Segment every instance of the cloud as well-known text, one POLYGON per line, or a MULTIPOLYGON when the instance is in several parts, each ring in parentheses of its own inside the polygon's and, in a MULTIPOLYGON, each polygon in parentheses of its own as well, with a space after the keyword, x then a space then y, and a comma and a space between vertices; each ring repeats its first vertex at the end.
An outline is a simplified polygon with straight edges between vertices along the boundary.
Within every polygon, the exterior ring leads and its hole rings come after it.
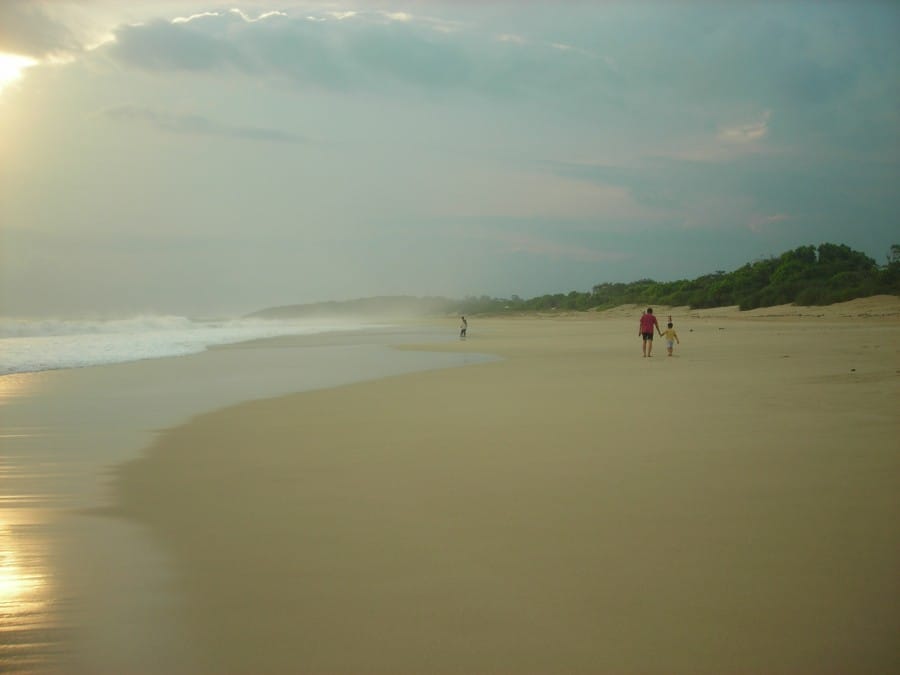
POLYGON ((182 23, 187 23, 195 20, 200 19, 207 17, 215 17, 219 16, 219 12, 200 12, 188 16, 182 17, 176 17, 170 21, 175 24, 182 23))
POLYGON ((249 22, 236 13, 226 12, 197 21, 175 23, 159 20, 146 24, 119 28, 116 42, 108 47, 108 53, 121 64, 150 71, 235 72, 258 78, 282 78, 300 87, 312 84, 331 89, 343 90, 350 86, 360 87, 387 74, 398 80, 420 80, 439 71, 453 61, 445 54, 438 58, 434 54, 442 48, 419 41, 413 30, 391 23, 376 26, 353 22, 353 26, 345 26, 356 14, 325 15, 322 22, 305 17, 279 21, 249 22))
POLYGON ((547 170, 600 184, 620 186, 640 204, 657 209, 652 227, 658 231, 667 229, 684 236, 687 229, 712 238, 726 232, 733 236, 743 233, 749 236, 764 235, 766 239, 787 246, 796 241, 844 240, 849 236, 884 237, 889 228, 895 228, 899 203, 895 186, 898 179, 897 165, 851 158, 847 154, 833 161, 803 152, 775 154, 749 154, 732 159, 713 162, 664 159, 648 160, 631 166, 565 163, 547 163, 547 170))
POLYGON ((572 91, 591 90, 599 80, 596 70, 609 68, 585 50, 563 42, 532 44, 513 33, 499 33, 455 20, 380 10, 312 13, 268 12, 253 18, 238 10, 220 12, 212 11, 119 27, 115 42, 106 46, 106 53, 122 65, 151 71, 236 72, 257 78, 282 79, 302 88, 312 84, 330 90, 394 91, 403 86, 434 92, 468 91, 480 95, 521 98, 552 95, 569 84, 572 91), (510 50, 501 40, 516 42, 522 50, 510 50))
POLYGON ((527 42, 526 38, 520 35, 511 34, 507 33, 502 33, 497 35, 496 39, 501 42, 503 42, 521 45, 525 45, 527 42))
POLYGON ((383 16, 391 21, 396 21, 405 23, 413 21, 414 17, 410 14, 405 12, 380 12, 383 16))
POLYGON ((501 243, 507 252, 526 254, 558 260, 569 260, 580 263, 618 262, 628 258, 625 254, 597 249, 585 246, 560 243, 546 238, 524 233, 515 233, 492 231, 483 231, 471 236, 482 241, 492 241, 501 243))
POLYGON ((761 117, 758 121, 747 124, 727 127, 720 129, 717 138, 722 141, 729 143, 746 144, 761 140, 766 137, 769 131, 768 122, 771 116, 771 111, 767 110, 762 113, 761 117))
POLYGON ((139 106, 125 105, 105 110, 103 114, 110 119, 122 121, 133 121, 146 124, 164 132, 176 134, 223 137, 243 140, 292 144, 309 142, 307 140, 294 134, 278 130, 251 126, 229 125, 198 115, 166 113, 139 106))
POLYGON ((233 8, 228 11, 238 16, 247 23, 254 23, 275 17, 287 17, 288 15, 282 11, 274 10, 259 14, 256 18, 252 18, 241 10, 236 8, 233 8))
POLYGON ((69 28, 46 11, 43 4, 24 0, 4 0, 0 5, 0 51, 40 59, 46 56, 80 49, 80 45, 69 28))
POLYGON ((109 53, 122 62, 151 70, 175 70, 202 71, 224 67, 240 58, 240 53, 228 40, 226 36, 221 36, 204 31, 200 25, 211 23, 211 19, 223 20, 220 14, 206 16, 203 22, 189 21, 174 23, 164 20, 157 20, 146 24, 121 27, 116 33, 116 40, 107 47, 109 53))
POLYGON ((755 233, 761 233, 769 225, 789 220, 790 216, 784 213, 775 213, 777 214, 765 215, 758 215, 751 218, 747 224, 748 229, 755 233))

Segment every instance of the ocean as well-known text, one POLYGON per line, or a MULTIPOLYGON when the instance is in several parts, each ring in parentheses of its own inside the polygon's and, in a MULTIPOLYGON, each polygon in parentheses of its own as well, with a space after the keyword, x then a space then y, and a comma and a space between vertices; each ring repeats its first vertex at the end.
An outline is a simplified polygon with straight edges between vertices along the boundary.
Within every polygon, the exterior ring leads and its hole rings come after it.
POLYGON ((111 364, 198 353, 212 346, 235 343, 260 338, 360 330, 379 326, 358 321, 335 319, 271 320, 255 318, 197 319, 172 315, 139 315, 134 317, 95 320, 0 318, 0 375, 111 364))

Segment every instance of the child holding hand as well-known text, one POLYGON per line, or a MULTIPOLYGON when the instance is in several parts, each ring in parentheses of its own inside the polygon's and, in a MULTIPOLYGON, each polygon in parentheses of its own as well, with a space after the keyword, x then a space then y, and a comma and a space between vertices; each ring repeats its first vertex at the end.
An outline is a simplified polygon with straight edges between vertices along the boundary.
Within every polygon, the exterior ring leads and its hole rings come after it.
POLYGON ((680 343, 679 339, 671 321, 667 323, 667 328, 663 333, 667 346, 667 352, 668 356, 673 356, 673 346, 675 342, 680 343))

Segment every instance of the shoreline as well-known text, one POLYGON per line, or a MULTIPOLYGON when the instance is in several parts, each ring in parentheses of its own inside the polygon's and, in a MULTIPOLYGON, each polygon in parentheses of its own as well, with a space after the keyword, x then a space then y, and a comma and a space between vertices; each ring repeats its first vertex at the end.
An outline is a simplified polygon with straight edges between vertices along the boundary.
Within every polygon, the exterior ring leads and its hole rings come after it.
POLYGON ((21 668, 30 672, 192 672, 192 646, 174 615, 181 601, 173 589, 172 561, 139 523, 98 515, 109 512, 114 467, 137 456, 164 429, 189 423, 194 416, 241 402, 419 369, 450 367, 482 356, 394 352, 389 344, 445 339, 431 329, 407 326, 395 329, 298 336, 223 345, 200 353, 89 367, 12 374, 0 377, 0 408, 4 429, 0 441, 0 549, 0 624, 9 643, 0 652, 0 670, 21 668))
POLYGON ((200 670, 334 672, 723 672, 878 670, 891 667, 900 615, 895 606, 899 506, 892 479, 900 465, 891 444, 900 428, 897 418, 900 321, 840 317, 841 307, 831 311, 827 322, 705 313, 675 320, 683 341, 670 359, 660 341, 654 359, 640 359, 635 316, 627 308, 601 317, 475 319, 467 342, 403 346, 402 350, 481 351, 504 358, 475 367, 416 373, 242 404, 212 412, 161 435, 142 457, 121 468, 119 505, 129 517, 144 524, 173 556, 186 625, 200 647, 200 670))

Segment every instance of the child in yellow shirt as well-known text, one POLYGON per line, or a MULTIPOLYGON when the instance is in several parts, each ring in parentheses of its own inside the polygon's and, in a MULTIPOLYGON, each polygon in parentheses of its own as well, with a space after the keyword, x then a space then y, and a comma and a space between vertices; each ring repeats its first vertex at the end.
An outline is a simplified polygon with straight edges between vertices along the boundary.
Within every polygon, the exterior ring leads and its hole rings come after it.
POLYGON ((668 356, 673 356, 673 344, 676 342, 680 344, 677 334, 673 327, 673 322, 667 323, 667 328, 664 332, 663 336, 667 344, 667 350, 668 356))

